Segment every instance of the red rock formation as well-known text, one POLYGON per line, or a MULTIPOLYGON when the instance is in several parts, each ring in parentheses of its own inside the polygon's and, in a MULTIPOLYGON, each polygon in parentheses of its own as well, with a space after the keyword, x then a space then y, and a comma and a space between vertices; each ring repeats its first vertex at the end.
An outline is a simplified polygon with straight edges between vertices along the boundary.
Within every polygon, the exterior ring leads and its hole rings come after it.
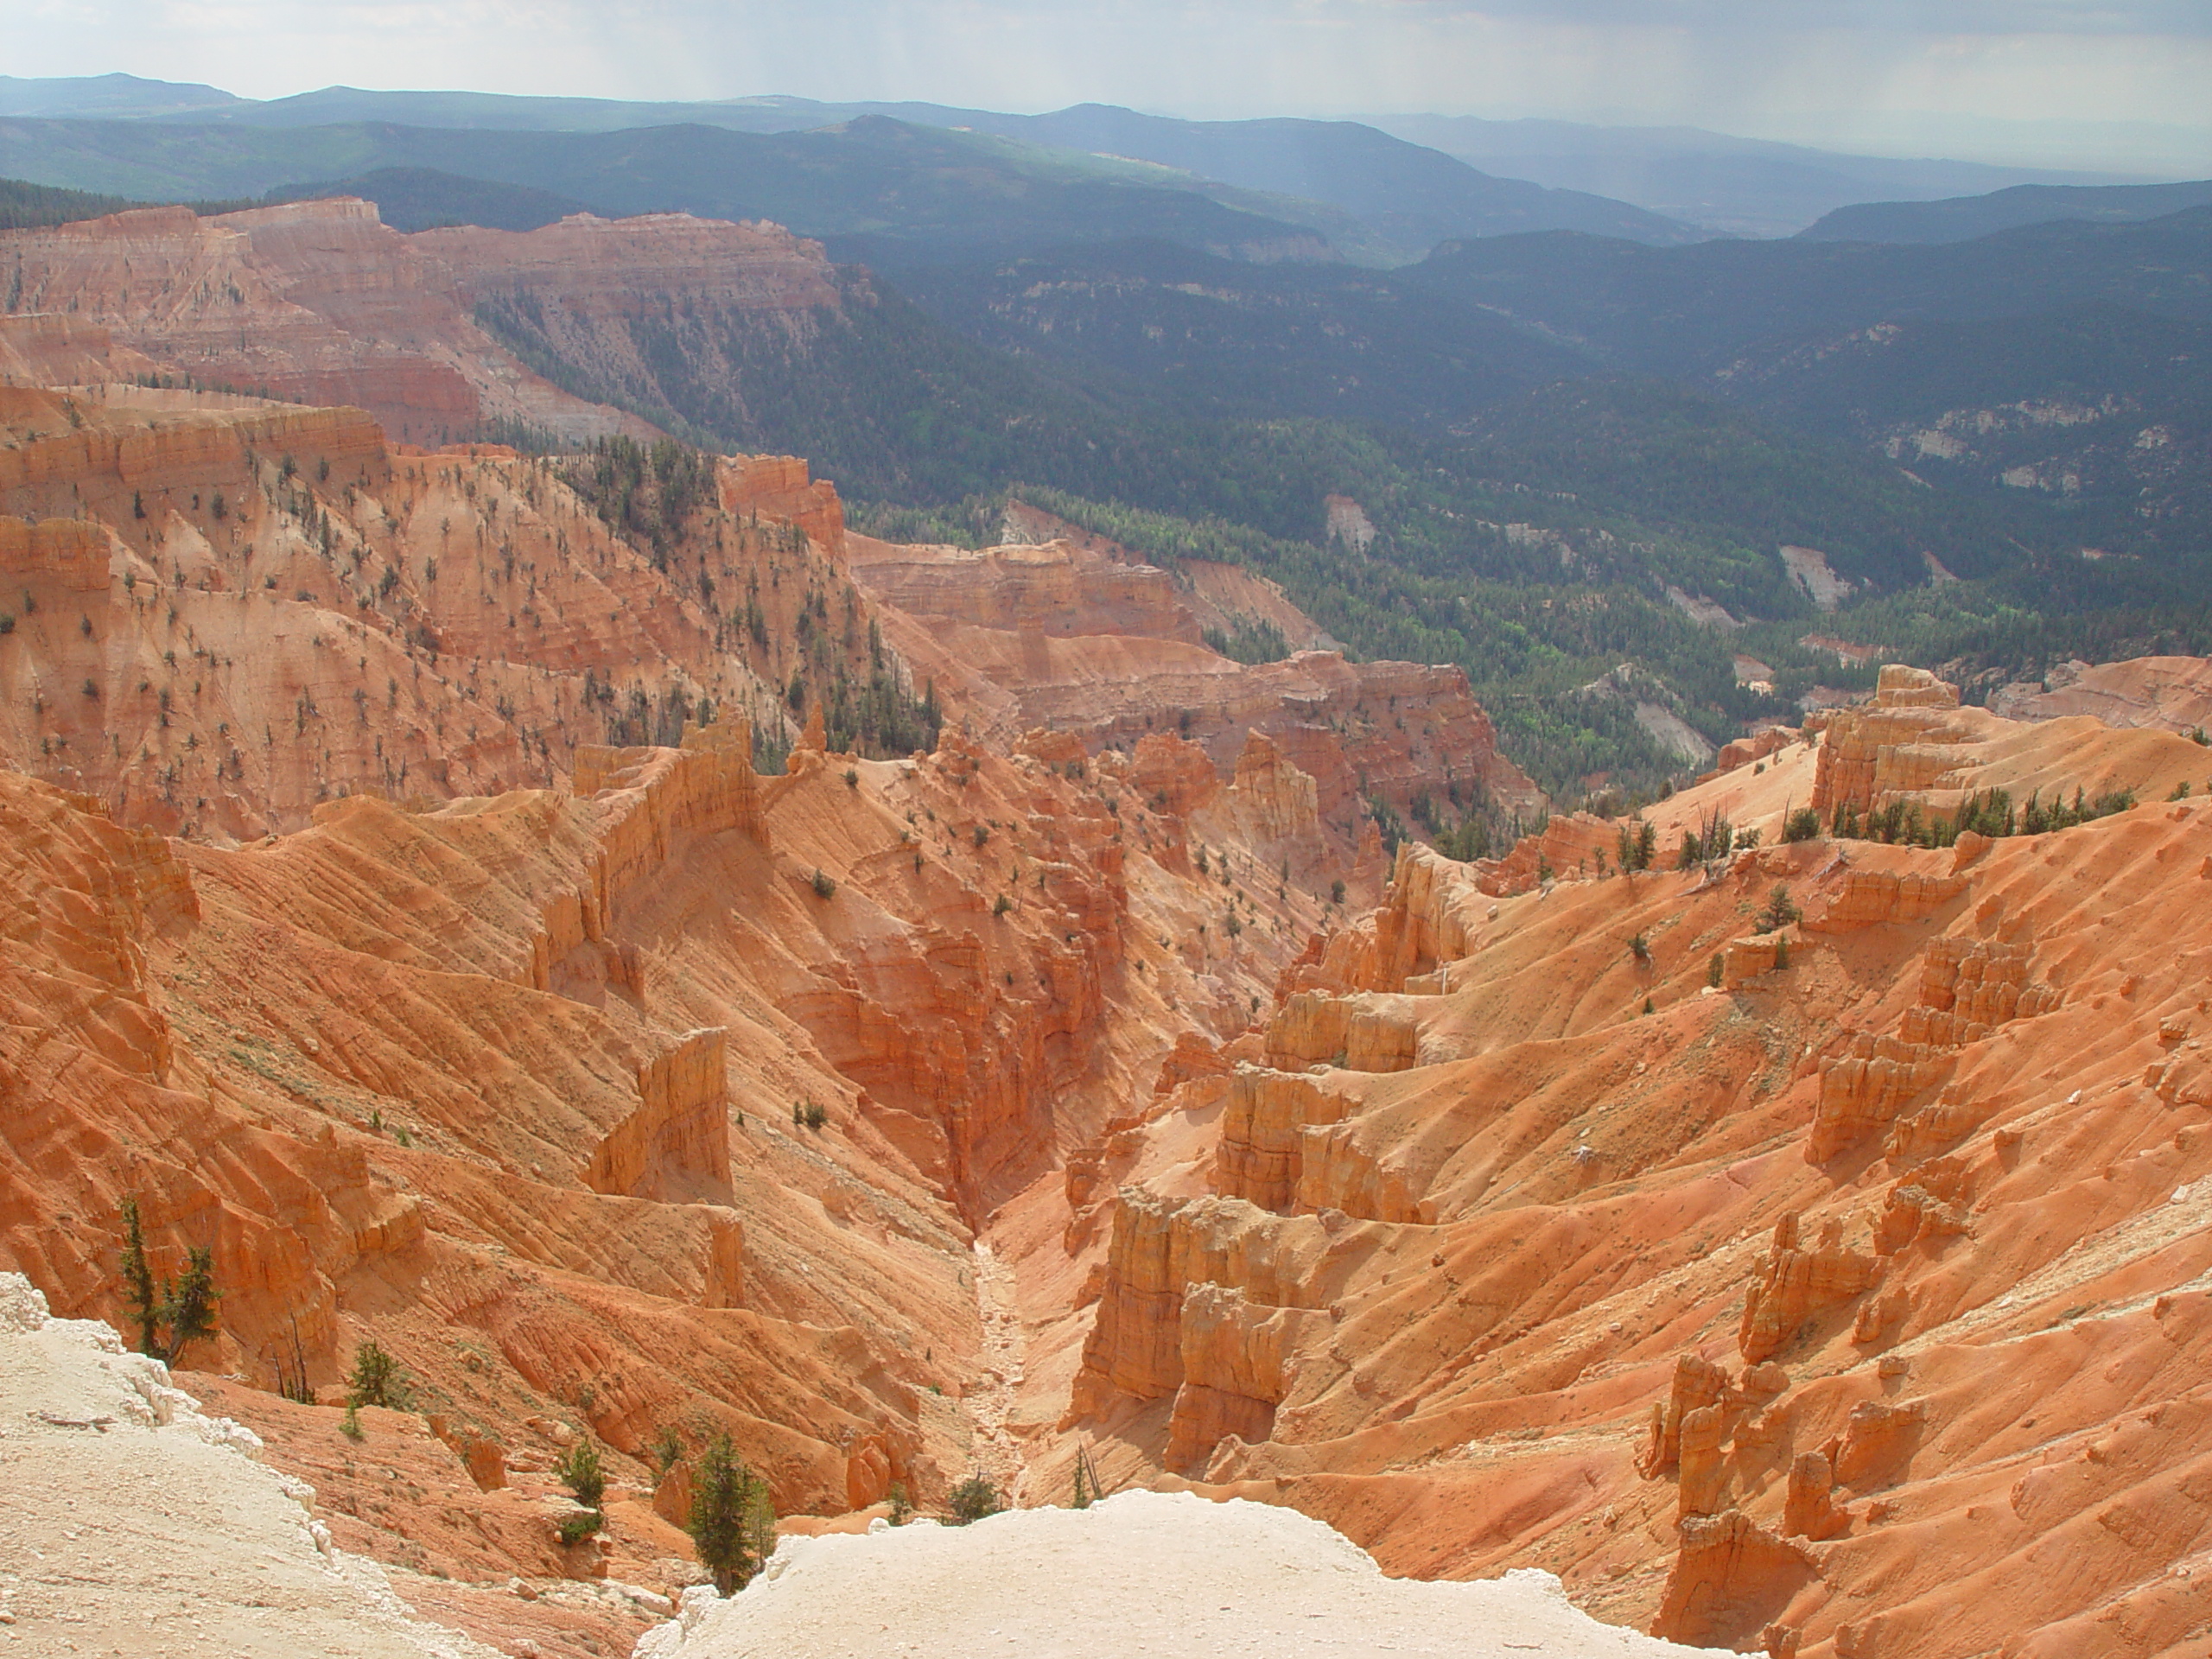
MULTIPOLYGON (((896 1479, 927 1500, 963 1455, 960 1421, 932 1402, 971 1381, 979 1344, 967 1248, 973 1224, 1093 1147, 1102 1171, 1138 1140, 1125 1103, 1163 1079, 1178 1122, 1227 1085, 1227 1044, 1319 918, 1322 902, 1279 874, 1312 830, 1313 783, 1262 739, 1225 783, 1204 756, 1207 874, 1160 818, 1136 811, 1127 761, 1049 734, 1010 757, 949 729, 937 754, 896 763, 830 756, 822 716, 782 777, 754 774, 750 717, 784 721, 782 699, 728 658, 728 596, 757 575, 773 649, 810 593, 839 594, 835 493, 777 458, 738 458, 664 572, 614 536, 543 466, 488 449, 429 454, 389 444, 365 416, 204 394, 113 388, 97 397, 10 391, 0 559, 37 601, 0 640, 0 682, 25 690, 0 728, 11 761, 99 785, 103 800, 0 774, 0 868, 29 923, 10 931, 0 1066, 16 1116, 0 1173, 0 1251, 71 1311, 112 1314, 115 1205, 136 1193, 162 1273, 194 1243, 214 1243, 225 1327, 203 1362, 273 1386, 281 1365, 328 1389, 372 1333, 435 1396, 445 1484, 395 1460, 390 1486, 343 1481, 378 1553, 479 1571, 486 1549, 528 1575, 591 1566, 504 1530, 541 1509, 555 1451, 589 1432, 625 1480, 663 1427, 730 1427, 789 1510, 875 1503, 896 1479), (604 744, 618 665, 642 660, 728 711, 670 747, 604 744), (89 675, 99 695, 66 712, 54 693, 89 675), (440 1495, 403 1514, 391 1499, 406 1481, 440 1495), (198 832, 173 843, 121 820, 198 832), (823 1125, 783 1127, 810 1100, 823 1125)), ((1182 1290, 1218 1282, 1254 1310, 1194 1322, 1177 1442, 1194 1468, 1227 1440, 1262 1437, 1291 1335, 1239 1251, 1179 1286, 1166 1335, 1181 1369, 1182 1290)), ((683 1544, 642 1503, 596 1553, 598 1568, 650 1580, 683 1544)), ((448 1610, 487 1630, 511 1627, 457 1590, 448 1610)), ((855 632, 877 613, 851 593, 855 632)))
POLYGON ((2038 791, 2046 801, 2080 788, 2093 798, 2120 786, 2162 795, 2202 767, 2202 754, 2188 755, 2177 738, 2148 731, 2120 734, 2086 715, 2052 721, 2042 730, 2020 726, 1986 710, 1958 707, 1957 690, 1923 670, 1887 664, 1872 704, 1835 713, 1822 741, 1811 804, 1825 823, 1840 804, 1864 811, 1901 798, 1916 798, 1932 817, 1948 817, 1971 791, 2005 788, 2018 802, 2038 791))
MULTIPOLYGON (((123 820, 238 839, 306 823, 318 804, 365 790, 402 798, 490 793, 564 777, 577 746, 601 736, 619 674, 641 696, 691 689, 739 705, 769 696, 715 647, 719 624, 535 462, 396 454, 359 411, 308 410, 181 393, 109 387, 67 404, 47 392, 10 393, 0 419, 16 442, 0 453, 0 499, 15 526, 0 543, 0 565, 15 578, 14 632, 0 638, 0 743, 54 782, 101 794, 123 820), (51 523, 26 535, 22 515, 51 523)), ((768 537, 722 527, 742 559, 768 537)))
POLYGON ((1344 1096, 1325 1090, 1310 1078, 1248 1065, 1239 1067, 1230 1083, 1215 1158, 1213 1181, 1217 1192, 1279 1213, 1290 1213, 1300 1194, 1307 1129, 1338 1122, 1349 1103, 1344 1096))
POLYGON ((1748 1289, 1737 1341, 1746 1363, 1762 1362, 1785 1350, 1808 1322, 1827 1310, 1852 1302, 1876 1281, 1878 1269, 1872 1258, 1844 1247, 1841 1222, 1833 1218, 1825 1223, 1820 1245, 1809 1250, 1800 1247, 1797 1214, 1790 1211, 1776 1223, 1772 1254, 1761 1262, 1757 1277, 1748 1289))
POLYGON ((851 537, 854 579, 870 594, 915 620, 886 633, 918 670, 965 698, 1001 742, 1036 726, 1078 732, 1089 746, 1132 749, 1169 729, 1206 749, 1218 775, 1231 771, 1255 731, 1268 739, 1279 760, 1313 779, 1318 817, 1346 842, 1357 836, 1362 792, 1375 794, 1406 811, 1416 792, 1436 793, 1438 779, 1481 785, 1509 809, 1534 811, 1541 797, 1499 752, 1489 718, 1471 699, 1460 671, 1402 664, 1348 664, 1333 652, 1302 652, 1284 661, 1244 668, 1198 644, 1199 623, 1167 575, 1104 543, 1065 540, 989 549, 904 548, 851 537))
POLYGON ((1762 1635, 1801 1584, 1814 1574, 1811 1559, 1804 1548, 1756 1523, 1738 1510, 1713 1516, 1688 1515, 1680 1523, 1681 1547, 1669 1578, 1653 1633, 1669 1639, 1704 1647, 1737 1646, 1762 1635))
MULTIPOLYGON (((1419 853, 1402 861, 1387 903, 1300 952, 1262 1039, 1274 1070, 1241 1071, 1211 1121, 1163 1117, 1132 1129, 1121 1217, 1154 1217, 1161 1272, 1132 1274, 1117 1233, 1070 1425, 1122 1479, 1180 1469, 1226 1492, 1299 1503, 1346 1528, 1395 1572, 1469 1574, 1543 1563, 1592 1611, 1675 1637, 1783 1653, 2070 1651, 2113 1605, 2147 1633, 2120 1651, 2158 1652, 2190 1628, 2171 1590, 2204 1538, 2192 1510, 2149 1518, 2212 1444, 2183 1428, 2205 1253, 2190 1216, 2212 1182, 2212 1141, 2183 1117, 2212 1090, 2201 1046, 2205 806, 2158 803, 2049 836, 1971 841, 1940 852, 1827 841, 1760 848, 1712 869, 1558 880, 1546 892, 1485 895, 1474 871, 1419 853), (1249 1202, 1237 1235, 1271 1241, 1266 1274, 1165 1271, 1196 1173, 1249 1202), (1210 1400, 1181 1347, 1139 1395, 1115 1385, 1115 1357, 1156 1352, 1198 1283, 1243 1290, 1242 1311, 1207 1290, 1195 1343, 1242 1404, 1210 1400), (1707 976, 1780 881, 1806 912, 1787 964, 1713 988, 1707 976), (1348 1054, 1352 1018, 1384 1010, 1406 1021, 1413 1064, 1392 1071, 1304 1070, 1348 1054), (1245 1337, 1283 1309, 1281 1351, 1245 1337), (1735 1380, 1713 1362, 1733 1338, 1747 1366, 1735 1380)), ((2202 764, 2158 734, 1993 725, 1964 710, 1946 788, 2107 778, 2154 801, 2170 766, 2202 764)), ((1770 835, 1808 794, 1819 751, 1796 744, 1666 803, 1662 836, 1713 808, 1770 835)))
POLYGON ((118 379, 149 370, 312 404, 350 404, 369 410, 398 440, 434 442, 469 436, 486 419, 512 420, 572 439, 653 430, 637 418, 568 394, 534 373, 474 320, 478 306, 522 303, 548 346, 610 387, 651 378, 627 321, 678 304, 783 321, 841 302, 823 250, 770 225, 738 225, 665 213, 612 222, 582 214, 528 233, 461 227, 403 236, 381 225, 372 203, 338 198, 201 218, 183 208, 149 208, 48 229, 0 233, 0 251, 24 274, 17 309, 106 331, 115 343, 64 346, 40 339, 16 346, 22 376, 53 380, 118 379))
POLYGON ((1850 1525, 1850 1515, 1833 1501, 1833 1473, 1827 1458, 1817 1452, 1802 1453, 1790 1466, 1782 1534, 1820 1541, 1841 1535, 1850 1525))
POLYGON ((730 1192, 726 1042, 728 1032, 716 1028, 688 1033, 674 1047, 646 1062, 639 1073, 639 1108, 614 1128, 593 1152, 585 1179, 594 1191, 671 1203, 696 1199, 728 1201, 730 1192))
POLYGON ((2088 715, 2110 728, 2149 728, 2184 734, 2212 727, 2212 659, 2187 657, 2154 657, 2095 665, 2076 661, 2052 669, 2042 683, 2009 684, 1999 688, 1990 696, 1991 711, 2011 721, 2038 721, 2088 715))

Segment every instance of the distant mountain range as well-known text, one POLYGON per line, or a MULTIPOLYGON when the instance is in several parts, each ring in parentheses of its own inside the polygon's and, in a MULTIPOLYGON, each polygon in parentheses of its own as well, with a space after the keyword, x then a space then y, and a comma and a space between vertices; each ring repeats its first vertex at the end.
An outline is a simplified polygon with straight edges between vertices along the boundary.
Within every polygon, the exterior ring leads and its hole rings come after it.
MULTIPOLYGON (((1319 232, 1343 256, 1384 266, 1419 258, 1440 240, 1560 228, 1665 245, 1698 239, 1707 232, 1622 201, 1490 175, 1448 156, 1357 123, 1286 120, 1201 124, 1094 105, 1033 118, 916 104, 821 104, 788 98, 677 104, 333 88, 265 103, 229 99, 213 90, 109 77, 77 83, 0 80, 0 174, 86 189, 143 195, 225 196, 302 183, 303 164, 320 180, 416 164, 562 191, 594 203, 609 155, 640 153, 644 131, 687 126, 779 143, 693 138, 682 146, 715 172, 711 180, 652 175, 653 205, 703 212, 789 197, 774 169, 802 152, 801 172, 830 171, 831 202, 785 220, 813 234, 861 233, 840 209, 855 187, 828 156, 841 147, 875 156, 858 170, 873 174, 895 127, 938 135, 934 145, 910 139, 909 149, 955 167, 1110 182, 1119 188, 1202 196, 1230 210, 1319 232), (453 132, 451 140, 410 141, 390 130, 453 132)), ((893 242, 912 240, 893 216, 883 228, 893 242)), ((1208 229, 1204 245, 1220 246, 1224 231, 1208 229)), ((1209 217, 1187 203, 1176 213, 1209 217)))
MULTIPOLYGON (((1979 196, 2022 185, 2094 187, 2144 181, 2091 173, 1853 156, 1681 127, 1607 127, 1559 121, 1394 114, 1353 121, 1188 122, 1092 104, 1033 117, 920 103, 826 103, 791 97, 661 102, 332 87, 267 102, 239 99, 213 87, 115 76, 38 81, 0 77, 0 118, 162 121, 278 129, 388 125, 475 131, 606 133, 656 126, 701 125, 762 135, 817 130, 874 115, 922 127, 985 133, 1044 148, 1112 156, 1174 171, 1151 182, 1187 189, 1227 187, 1281 200, 1230 204, 1322 231, 1348 258, 1385 265, 1419 257, 1440 239, 1564 228, 1666 245, 1715 234, 1761 237, 1795 234, 1847 206, 1979 196)), ((67 177, 23 172, 0 140, 0 171, 107 190, 130 189, 121 174, 80 167, 67 177)), ((1894 237, 1878 216, 1847 233, 1872 239, 1923 239, 1919 220, 1900 219, 1894 237)))
POLYGON ((1494 174, 1618 198, 1667 216, 1732 235, 1770 238, 1796 233, 1841 207, 1872 201, 1912 201, 1984 194, 2024 184, 2094 185, 2141 182, 2139 178, 1936 159, 1904 159, 1851 155, 1684 127, 1611 127, 1554 120, 1404 115, 1364 117, 1370 124, 1412 142, 1433 147, 1494 174))
POLYGON ((2212 203, 2212 180, 2177 183, 2099 187, 2019 185, 1984 194, 1923 201, 1869 202, 1838 208, 1799 234, 1802 238, 1902 243, 1961 242, 2030 225, 2064 220, 2112 224, 2142 222, 2212 203))

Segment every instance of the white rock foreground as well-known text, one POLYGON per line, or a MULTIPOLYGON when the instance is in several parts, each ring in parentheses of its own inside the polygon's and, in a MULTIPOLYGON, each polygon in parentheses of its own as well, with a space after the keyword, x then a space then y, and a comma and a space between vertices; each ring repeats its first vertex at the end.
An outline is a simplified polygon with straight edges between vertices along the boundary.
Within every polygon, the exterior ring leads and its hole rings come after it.
POLYGON ((229 1419, 208 1419, 157 1361, 127 1352, 105 1323, 50 1319, 43 1296, 21 1274, 0 1272, 0 1656, 119 1656, 141 1659, 497 1659, 486 1646, 410 1616, 375 1565, 338 1551, 308 1511, 313 1489, 257 1462, 257 1437, 229 1419))
POLYGON ((1081 1511, 1048 1507, 1010 1512, 961 1529, 920 1522, 892 1531, 785 1539, 753 1584, 725 1601, 706 1588, 687 1592, 681 1618, 639 1638, 634 1659, 872 1659, 904 1654, 973 1659, 1125 1659, 1133 1655, 1301 1659, 1302 1656, 1390 1654, 1451 1659, 1665 1659, 1710 1655, 1595 1621, 1571 1605, 1553 1574, 1527 1568, 1491 1581, 1447 1582, 1386 1579, 1365 1553, 1325 1523, 1290 1510, 1238 1500, 1217 1504, 1192 1495, 1128 1491, 1081 1511))

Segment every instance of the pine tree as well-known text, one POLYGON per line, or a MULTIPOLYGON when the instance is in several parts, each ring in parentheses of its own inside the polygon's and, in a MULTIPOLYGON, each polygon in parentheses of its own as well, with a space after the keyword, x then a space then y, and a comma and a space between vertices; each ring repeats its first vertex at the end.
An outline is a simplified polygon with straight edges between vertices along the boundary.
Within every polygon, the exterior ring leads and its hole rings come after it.
POLYGON ((699 1560, 711 1573, 718 1593, 727 1597, 748 1582, 773 1544, 774 1516, 766 1485, 740 1460, 726 1432, 709 1443, 696 1467, 691 1504, 687 1521, 699 1560))
POLYGON ((160 1303, 144 1249, 141 1214, 135 1196, 123 1199, 121 1211, 125 1235, 120 1267, 127 1306, 132 1321, 138 1326, 138 1351, 158 1357, 162 1351, 157 1341, 157 1324, 160 1303))
POLYGON ((193 1246, 188 1249, 186 1274, 162 1298, 161 1314, 170 1330, 163 1357, 172 1366, 177 1363, 189 1344, 216 1334, 215 1308, 221 1294, 214 1287, 211 1246, 193 1246))

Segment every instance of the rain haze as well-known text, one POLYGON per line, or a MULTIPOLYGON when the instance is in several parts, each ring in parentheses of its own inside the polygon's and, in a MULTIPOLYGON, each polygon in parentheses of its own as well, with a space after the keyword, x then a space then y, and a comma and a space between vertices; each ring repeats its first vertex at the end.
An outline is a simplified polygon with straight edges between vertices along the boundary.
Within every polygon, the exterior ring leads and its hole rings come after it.
POLYGON ((2212 9, 2193 0, 2036 0, 1795 5, 1766 0, 1503 0, 1480 7, 1427 0, 1241 0, 1194 6, 1143 0, 1023 4, 981 0, 824 0, 812 5, 690 0, 441 0, 441 3, 132 0, 17 0, 1 71, 21 77, 128 73, 210 84, 247 97, 273 98, 332 84, 654 99, 709 99, 779 92, 827 99, 913 99, 1000 110, 1040 111, 1089 100, 1198 118, 1404 112, 1547 117, 1614 124, 1687 124, 1779 139, 1895 155, 1942 153, 1996 161, 2188 172, 2212 162, 2212 9))

